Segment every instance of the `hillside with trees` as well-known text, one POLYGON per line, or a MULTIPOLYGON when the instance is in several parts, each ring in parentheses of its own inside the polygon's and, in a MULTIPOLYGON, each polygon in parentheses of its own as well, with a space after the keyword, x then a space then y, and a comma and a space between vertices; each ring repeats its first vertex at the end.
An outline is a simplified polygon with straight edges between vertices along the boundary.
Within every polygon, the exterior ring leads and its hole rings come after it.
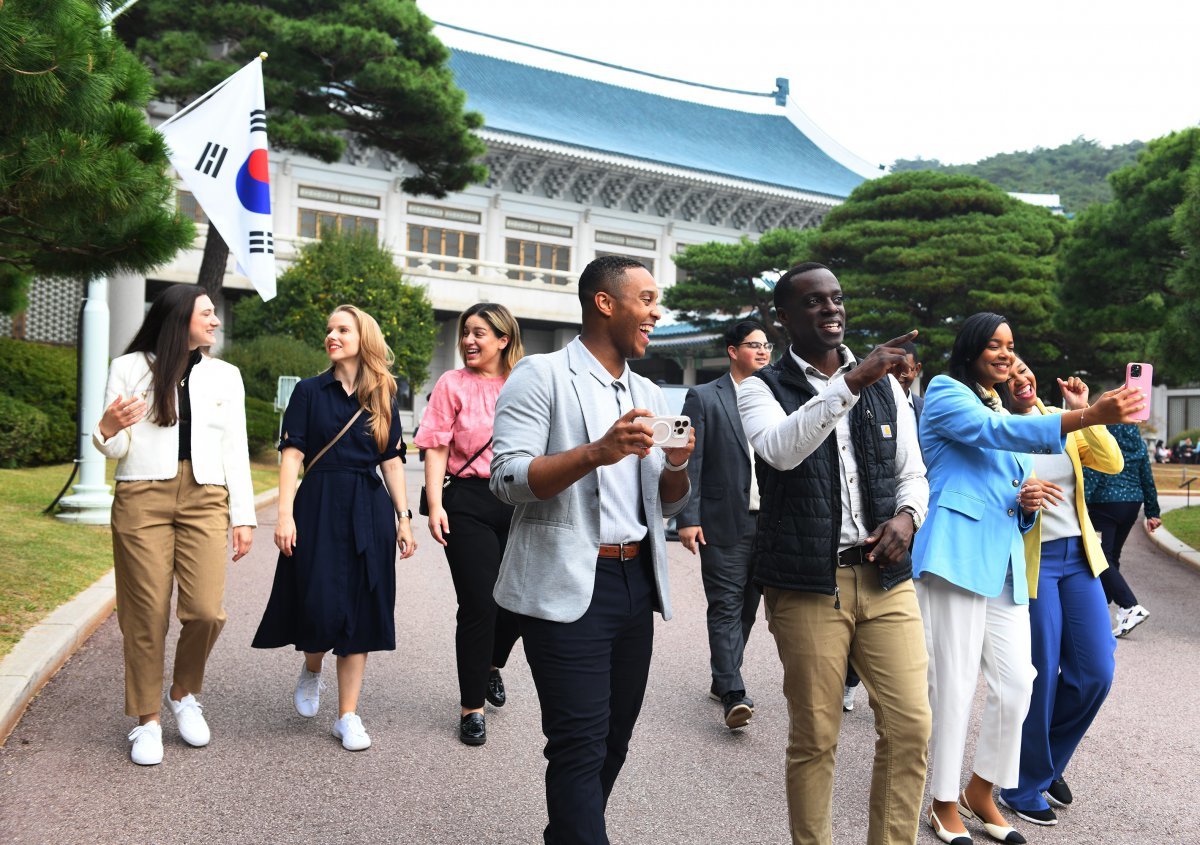
POLYGON ((1110 173, 1133 164, 1146 143, 1138 141, 1106 148, 1092 140, 1080 137, 1071 142, 1052 149, 1038 147, 1033 150, 996 154, 973 164, 951 165, 942 163, 936 159, 900 159, 892 164, 892 173, 920 170, 930 170, 983 178, 1006 191, 1059 194, 1067 214, 1076 214, 1095 203, 1112 201, 1113 195, 1107 178, 1110 173))

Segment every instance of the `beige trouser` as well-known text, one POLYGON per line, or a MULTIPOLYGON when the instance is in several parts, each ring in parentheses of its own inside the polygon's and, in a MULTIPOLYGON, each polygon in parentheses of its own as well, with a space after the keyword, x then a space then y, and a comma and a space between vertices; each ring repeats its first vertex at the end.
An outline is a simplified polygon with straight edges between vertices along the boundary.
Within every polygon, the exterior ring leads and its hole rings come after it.
POLYGON ((927 661, 923 625, 911 580, 884 592, 875 569, 862 565, 836 570, 841 608, 836 610, 834 596, 772 588, 764 589, 766 616, 784 668, 784 692, 789 706, 790 724, 786 774, 788 806, 792 840, 795 845, 827 845, 832 842, 832 797, 836 746, 842 718, 843 691, 848 657, 867 689, 878 735, 871 786, 868 844, 915 843, 924 786, 931 718, 926 685, 927 661))
POLYGON ((175 479, 156 481, 118 481, 112 511, 112 526, 118 620, 123 635, 126 676, 126 714, 134 717, 158 712, 161 708, 164 658, 173 583, 178 582, 177 618, 182 622, 172 679, 193 694, 201 691, 206 661, 227 617, 222 605, 226 569, 225 558, 229 522, 227 489, 220 485, 200 485, 195 482, 190 462, 184 461, 175 479))

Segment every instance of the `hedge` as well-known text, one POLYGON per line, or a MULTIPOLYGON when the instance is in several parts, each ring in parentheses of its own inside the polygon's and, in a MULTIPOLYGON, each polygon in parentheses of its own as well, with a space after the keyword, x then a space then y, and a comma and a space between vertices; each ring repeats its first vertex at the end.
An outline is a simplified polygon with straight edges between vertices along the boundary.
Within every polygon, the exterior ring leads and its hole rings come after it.
POLYGON ((297 376, 303 378, 315 375, 329 367, 329 361, 324 351, 290 337, 277 335, 265 335, 251 339, 234 341, 221 350, 219 357, 240 369, 247 396, 273 404, 277 389, 278 376, 297 376))
MULTIPOLYGON (((77 451, 76 428, 76 349, 69 347, 62 347, 0 337, 0 393, 44 415, 44 429, 40 429, 35 442, 21 448, 23 456, 18 465, 32 465, 42 463, 57 463, 73 460, 77 451)), ((26 432, 21 437, 33 436, 26 432)), ((7 428, 8 422, 0 424, 7 428)))
POLYGON ((0 468, 11 468, 27 466, 35 462, 35 457, 49 433, 49 421, 47 415, 35 408, 19 400, 0 393, 0 468))

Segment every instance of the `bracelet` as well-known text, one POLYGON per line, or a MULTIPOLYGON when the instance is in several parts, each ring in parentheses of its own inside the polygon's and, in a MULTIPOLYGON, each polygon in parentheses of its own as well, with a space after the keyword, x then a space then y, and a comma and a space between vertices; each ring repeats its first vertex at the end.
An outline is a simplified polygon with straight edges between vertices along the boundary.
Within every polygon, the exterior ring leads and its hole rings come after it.
POLYGON ((687 468, 690 458, 685 460, 683 463, 677 466, 672 464, 670 461, 664 458, 664 470, 671 472, 679 472, 684 470, 687 468))
POLYGON ((1084 423, 1086 408, 1081 409, 1081 413, 1080 420, 1081 429, 1087 426, 1085 422, 1084 423))
POLYGON ((402 511, 397 511, 396 515, 398 519, 407 519, 411 520, 413 516, 413 513, 411 509, 407 509, 402 511))

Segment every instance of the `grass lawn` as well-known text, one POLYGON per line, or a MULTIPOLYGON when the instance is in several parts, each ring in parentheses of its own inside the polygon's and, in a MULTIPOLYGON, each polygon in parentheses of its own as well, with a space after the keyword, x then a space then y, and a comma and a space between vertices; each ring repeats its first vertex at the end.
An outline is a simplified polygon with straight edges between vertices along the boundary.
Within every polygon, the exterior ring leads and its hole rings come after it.
POLYGON ((1194 505, 1187 508, 1180 508, 1169 512, 1163 515, 1163 521, 1166 528, 1174 536, 1194 549, 1200 549, 1200 505, 1194 505))
POLYGON ((1151 464, 1156 487, 1160 493, 1181 492, 1180 484, 1189 479, 1194 478, 1198 479, 1191 486, 1192 494, 1200 494, 1200 464, 1151 464))
MULTIPOLYGON (((107 527, 68 524, 41 513, 69 477, 70 465, 54 465, 29 469, 0 470, 0 657, 8 653, 25 632, 57 607, 74 597, 112 567, 111 534, 107 527)), ((256 463, 251 465, 255 494, 276 486, 278 469, 275 463, 256 463)), ((109 461, 106 475, 111 484, 115 463, 109 461)))

